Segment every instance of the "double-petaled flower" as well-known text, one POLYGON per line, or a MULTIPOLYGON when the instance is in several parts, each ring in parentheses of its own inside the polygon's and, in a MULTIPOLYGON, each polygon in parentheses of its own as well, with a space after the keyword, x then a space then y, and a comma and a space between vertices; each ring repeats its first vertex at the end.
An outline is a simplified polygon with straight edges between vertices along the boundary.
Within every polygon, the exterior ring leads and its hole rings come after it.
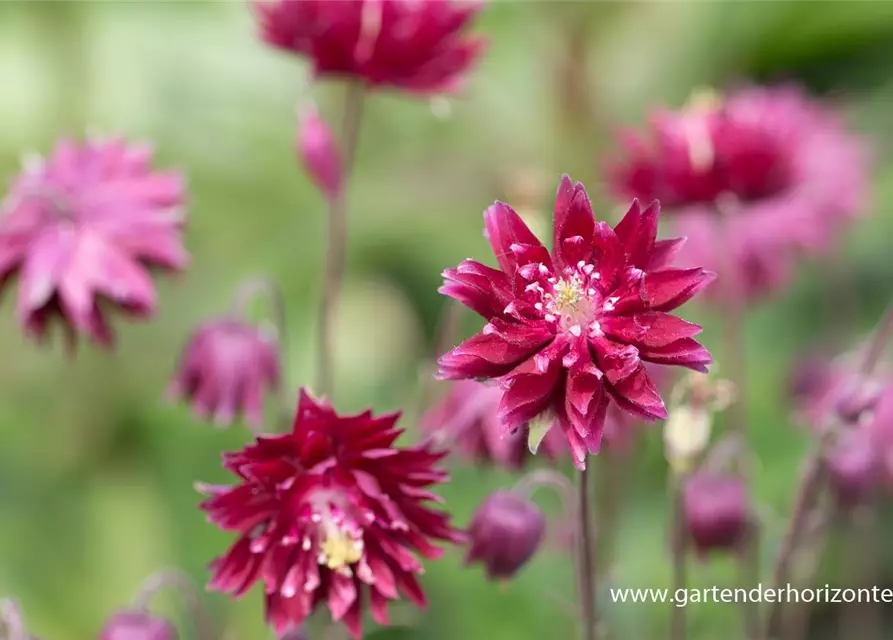
POLYGON ((111 307, 140 318, 153 315, 158 297, 148 269, 155 267, 175 270, 185 268, 189 257, 182 245, 184 186, 182 176, 175 172, 152 172, 150 147, 131 146, 115 138, 80 142, 62 140, 47 159, 31 158, 15 181, 0 209, 0 288, 18 275, 17 315, 27 334, 39 339, 45 336, 50 318, 61 318, 72 342, 79 333, 99 343, 111 344, 113 334, 105 316, 111 307))
POLYGON ((444 272, 445 281, 440 291, 469 307, 488 320, 482 331, 441 357, 439 376, 448 379, 476 378, 497 380, 502 390, 498 416, 506 435, 535 422, 530 434, 532 445, 554 424, 566 435, 576 467, 584 469, 586 453, 599 451, 607 409, 612 402, 624 410, 647 420, 666 418, 666 410, 660 394, 645 370, 645 362, 682 366, 704 372, 711 359, 709 352, 693 338, 702 329, 669 313, 701 291, 714 276, 700 268, 682 269, 667 267, 683 242, 679 239, 656 241, 660 206, 655 202, 643 211, 636 201, 615 228, 595 219, 584 187, 565 176, 559 185, 554 216, 554 245, 551 252, 536 238, 513 209, 497 201, 484 214, 487 236, 498 261, 498 270, 469 259, 444 272))
POLYGON ((466 30, 481 6, 480 2, 449 0, 265 0, 254 4, 263 39, 272 46, 308 58, 317 77, 342 76, 356 79, 371 87, 391 87, 417 94, 445 93, 459 89, 466 74, 484 48, 484 40, 468 36, 466 30))
POLYGON ((648 200, 655 198, 674 215, 679 232, 689 238, 681 258, 684 263, 704 265, 719 272, 730 295, 756 295, 778 287, 787 281, 794 257, 800 250, 821 250, 835 237, 840 221, 856 214, 863 204, 866 178, 866 154, 861 142, 846 132, 836 116, 792 86, 770 88, 752 87, 734 92, 725 98, 703 93, 682 110, 654 112, 645 135, 628 132, 622 136, 627 158, 609 168, 609 181, 616 194, 648 200))
POLYGON ((402 594, 423 607, 426 599, 415 577, 423 571, 418 557, 437 558, 443 552, 432 541, 460 541, 461 535, 450 526, 448 516, 426 504, 440 500, 428 487, 446 481, 446 473, 435 466, 443 455, 424 446, 397 448, 394 443, 402 431, 396 427, 397 413, 374 418, 371 412, 339 417, 331 407, 301 391, 293 432, 283 435, 258 437, 256 443, 224 457, 224 466, 239 478, 234 486, 202 486, 210 496, 202 504, 211 522, 240 536, 227 553, 214 562, 211 588, 241 596, 257 581, 265 585, 267 618, 279 636, 299 626, 320 605, 328 605, 334 620, 342 620, 353 637, 362 637, 362 609, 367 605, 375 621, 387 625, 387 603, 402 594))

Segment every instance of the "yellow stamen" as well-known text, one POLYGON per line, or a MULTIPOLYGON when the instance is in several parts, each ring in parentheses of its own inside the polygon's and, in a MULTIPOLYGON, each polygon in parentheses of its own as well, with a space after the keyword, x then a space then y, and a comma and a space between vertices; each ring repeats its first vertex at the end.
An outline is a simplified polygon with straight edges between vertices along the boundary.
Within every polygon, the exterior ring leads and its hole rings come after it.
POLYGON ((320 563, 332 570, 339 570, 359 561, 362 556, 363 550, 362 540, 353 537, 345 530, 336 530, 330 532, 320 545, 321 556, 320 563))

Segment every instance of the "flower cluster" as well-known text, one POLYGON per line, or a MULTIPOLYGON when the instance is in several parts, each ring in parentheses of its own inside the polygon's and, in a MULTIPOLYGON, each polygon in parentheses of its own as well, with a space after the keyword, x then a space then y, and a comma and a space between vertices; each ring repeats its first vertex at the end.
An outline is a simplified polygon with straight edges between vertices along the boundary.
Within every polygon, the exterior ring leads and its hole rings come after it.
POLYGON ((683 264, 705 265, 719 273, 727 283, 734 281, 734 295, 752 296, 775 290, 788 279, 796 251, 823 249, 834 236, 841 222, 859 212, 864 202, 865 151, 860 141, 846 133, 836 117, 792 86, 772 88, 748 87, 721 98, 711 94, 699 94, 688 107, 677 112, 659 111, 652 116, 646 136, 627 131, 622 138, 627 158, 609 167, 609 183, 616 194, 648 200, 656 198, 675 216, 678 230, 689 239, 681 258, 683 264))
POLYGON ((705 372, 711 356, 694 338, 701 328, 668 313, 698 294, 714 276, 700 268, 679 269, 668 266, 683 243, 681 239, 656 240, 660 208, 656 202, 643 210, 636 201, 615 228, 595 219, 584 187, 565 176, 560 183, 555 206, 553 251, 548 251, 511 207, 498 201, 484 213, 487 235, 500 268, 496 269, 469 259, 445 273, 441 292, 474 310, 488 322, 482 331, 440 358, 440 377, 447 379, 482 378, 497 380, 503 392, 498 414, 504 433, 512 433, 538 419, 551 429, 553 423, 565 434, 576 466, 583 469, 587 453, 599 450, 608 406, 612 401, 624 410, 648 421, 667 417, 664 404, 645 368, 645 362, 681 366, 705 372))

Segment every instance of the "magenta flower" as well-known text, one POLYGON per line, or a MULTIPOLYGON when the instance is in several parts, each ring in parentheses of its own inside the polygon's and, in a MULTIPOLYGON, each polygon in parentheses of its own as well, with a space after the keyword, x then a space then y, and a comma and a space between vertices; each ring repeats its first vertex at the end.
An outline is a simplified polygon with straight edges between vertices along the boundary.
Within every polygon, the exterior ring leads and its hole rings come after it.
POLYGON ((877 483, 880 466, 879 451, 870 428, 862 425, 855 425, 842 431, 828 453, 827 462, 832 489, 839 504, 846 506, 856 505, 868 496, 877 483))
POLYGON ((860 141, 847 133, 836 117, 794 87, 751 87, 733 93, 724 100, 697 101, 679 112, 659 111, 652 116, 646 136, 626 132, 623 139, 628 158, 609 168, 609 181, 615 193, 647 200, 657 198, 676 218, 679 231, 689 238, 681 258, 688 264, 705 265, 715 270, 740 293, 752 296, 778 288, 788 280, 794 256, 802 250, 821 250, 836 236, 839 222, 855 215, 863 205, 866 179, 866 154, 860 141))
POLYGON ((469 546, 465 562, 471 564, 478 562, 484 565, 488 579, 493 580, 508 580, 534 556, 544 537, 546 526, 546 519, 542 511, 529 499, 511 491, 497 491, 490 495, 476 510, 468 530, 469 546))
POLYGON ((334 620, 342 620, 353 637, 362 637, 362 611, 367 600, 374 621, 387 625, 387 602, 402 594, 422 608, 426 600, 416 578, 423 568, 416 555, 437 559, 443 552, 432 540, 459 542, 462 536, 449 525, 449 516, 425 503, 441 501, 427 487, 446 481, 447 474, 434 466, 444 455, 424 447, 398 448, 393 445, 402 431, 395 426, 398 413, 375 418, 370 412, 339 417, 329 405, 315 400, 302 390, 292 433, 261 438, 241 451, 224 455, 224 466, 239 478, 235 486, 202 486, 210 496, 202 504, 211 522, 240 536, 226 554, 214 561, 211 588, 241 596, 259 581, 265 584, 267 619, 279 636, 299 626, 320 604, 327 604, 334 620))
POLYGON ((184 187, 182 177, 174 172, 155 173, 150 170, 151 150, 144 146, 128 146, 120 139, 92 140, 80 144, 64 139, 46 160, 32 160, 14 182, 0 210, 0 288, 18 275, 17 315, 26 333, 39 340, 45 337, 49 320, 55 316, 63 321, 72 344, 79 333, 101 344, 112 344, 112 332, 105 315, 113 307, 132 316, 150 317, 157 304, 155 287, 149 273, 150 266, 177 270, 185 267, 189 258, 182 245, 184 187))
POLYGON ((560 184, 555 207, 554 248, 551 255, 511 207, 498 201, 484 213, 487 233, 499 265, 499 270, 468 260, 444 272, 445 281, 440 292, 461 302, 488 320, 481 332, 441 357, 439 377, 447 379, 479 378, 497 380, 503 393, 498 412, 504 433, 511 433, 536 420, 537 428, 529 432, 533 447, 545 428, 557 425, 569 443, 575 465, 584 469, 586 452, 598 452, 609 403, 648 421, 667 417, 663 401, 645 369, 644 362, 683 366, 704 372, 711 360, 709 352, 692 338, 702 329, 667 313, 693 297, 711 281, 713 275, 699 268, 677 269, 666 267, 681 244, 681 239, 656 241, 659 207, 655 202, 643 212, 636 201, 616 228, 595 219, 584 187, 565 176, 560 184))
POLYGON ((205 322, 196 329, 184 351, 180 364, 170 384, 169 396, 191 400, 194 411, 202 419, 212 418, 221 426, 229 426, 237 415, 244 415, 249 424, 261 428, 264 420, 264 397, 267 392, 277 390, 280 382, 280 368, 278 346, 274 337, 257 326, 235 318, 224 318, 205 322))
POLYGON ((683 496, 684 516, 691 541, 701 556, 712 550, 731 550, 743 542, 750 525, 750 508, 746 485, 740 477, 715 473, 711 471, 699 471, 686 481, 683 496))
POLYGON ((359 79, 371 87, 387 86, 418 94, 450 92, 460 89, 465 75, 483 50, 483 39, 469 37, 465 30, 481 7, 479 2, 452 0, 348 0, 336 2, 329 0, 273 0, 256 2, 255 6, 263 40, 271 45, 309 59, 317 76, 345 76, 359 79))
MULTIPOLYGON (((482 464, 490 464, 511 470, 522 469, 532 457, 525 436, 519 431, 506 434, 501 425, 498 409, 503 392, 498 386, 487 385, 471 380, 460 380, 453 383, 444 398, 422 417, 421 426, 426 433, 437 440, 454 444, 455 450, 467 459, 482 464)), ((548 433, 540 447, 540 452, 551 460, 566 452, 567 446, 558 430, 548 433)))
POLYGON ((166 620, 152 615, 146 612, 138 610, 118 612, 107 621, 100 634, 99 640, 177 640, 178 636, 172 624, 166 620))

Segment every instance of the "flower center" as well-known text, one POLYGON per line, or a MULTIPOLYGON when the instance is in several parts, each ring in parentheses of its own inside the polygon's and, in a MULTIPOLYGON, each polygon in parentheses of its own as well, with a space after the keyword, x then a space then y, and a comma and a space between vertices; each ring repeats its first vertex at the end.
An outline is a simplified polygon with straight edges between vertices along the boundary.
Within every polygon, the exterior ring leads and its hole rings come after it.
POLYGON ((318 560, 319 564, 323 565, 332 570, 343 570, 349 565, 357 562, 362 558, 363 549, 362 533, 337 526, 324 527, 324 535, 319 546, 320 552, 318 560))
POLYGON ((602 277, 592 264, 581 261, 575 266, 566 268, 561 278, 557 277, 544 265, 528 265, 521 270, 522 277, 534 281, 526 287, 526 292, 533 297, 535 309, 541 313, 547 322, 554 323, 561 329, 575 336, 581 336, 585 328, 588 333, 601 331, 596 317, 601 310, 608 311, 612 308, 612 298, 602 302, 602 293, 599 282, 602 277))

